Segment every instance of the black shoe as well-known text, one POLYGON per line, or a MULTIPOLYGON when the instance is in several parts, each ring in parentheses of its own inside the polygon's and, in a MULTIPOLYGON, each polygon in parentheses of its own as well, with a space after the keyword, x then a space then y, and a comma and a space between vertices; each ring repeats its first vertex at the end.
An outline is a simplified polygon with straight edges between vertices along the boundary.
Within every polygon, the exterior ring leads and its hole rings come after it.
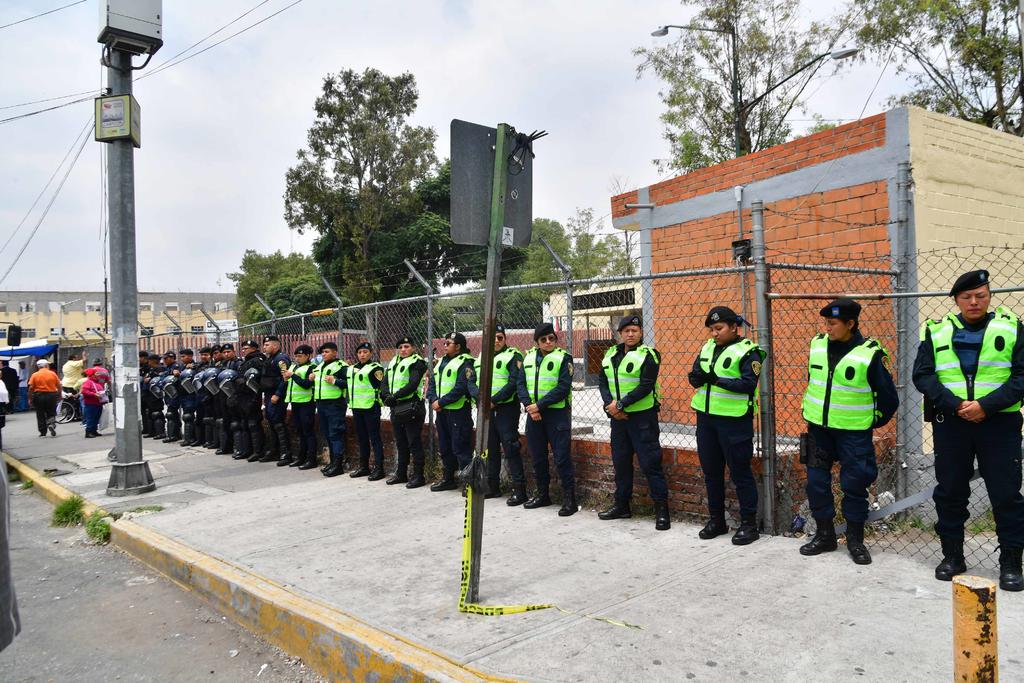
POLYGON ((343 466, 341 458, 332 456, 330 464, 321 470, 322 475, 329 478, 337 476, 343 473, 343 466))
POLYGON ((525 486, 512 484, 512 493, 506 502, 507 506, 516 506, 521 505, 526 502, 527 498, 526 495, 525 486))
POLYGON ((417 489, 421 487, 427 485, 427 480, 423 478, 423 474, 413 474, 408 484, 405 485, 405 488, 410 489, 417 489))
POLYGON ((261 461, 263 456, 260 452, 254 451, 247 459, 248 461, 253 463, 261 461))
POLYGON ((553 505, 548 492, 538 492, 538 494, 526 501, 523 507, 526 509, 534 509, 553 505))
POLYGON ((669 509, 667 500, 661 501, 654 501, 655 515, 655 528, 660 531, 670 529, 671 525, 669 509))
POLYGON ((1024 590, 1024 574, 1022 574, 1022 548, 1001 548, 1000 557, 1000 588, 1007 591, 1018 592, 1024 590))
POLYGON ((251 456, 251 454, 241 453, 234 453, 231 457, 235 460, 248 460, 251 456))
POLYGON ((954 576, 964 573, 967 569, 963 549, 963 540, 956 540, 941 539, 943 556, 941 561, 935 569, 934 574, 936 579, 942 581, 952 581, 954 576))
POLYGON ((97 434, 90 432, 86 432, 85 434, 85 438, 89 439, 90 438, 96 438, 97 434))
POLYGON ((280 456, 265 453, 262 457, 258 459, 258 462, 264 463, 277 462, 280 456))
POLYGON ((369 476, 371 472, 367 466, 361 466, 349 475, 352 478, 358 478, 362 477, 369 476))
POLYGON ((800 554, 806 556, 815 556, 825 552, 831 552, 837 550, 838 544, 833 520, 829 519, 827 520, 817 520, 817 529, 810 541, 799 548, 800 554))
POLYGON ((282 456, 276 463, 278 467, 283 467, 292 465, 294 463, 298 462, 293 460, 290 456, 282 456))
POLYGON ((454 490, 459 487, 451 475, 446 475, 443 479, 431 485, 429 489, 433 492, 438 492, 443 491, 454 490))
POLYGON ((599 519, 603 520, 626 519, 631 518, 631 510, 628 502, 625 503, 616 501, 611 508, 603 511, 598 514, 599 519))
POLYGON ((732 538, 732 544, 740 546, 749 544, 759 539, 759 532, 757 527, 756 518, 743 518, 739 527, 732 538))
POLYGON ((298 455, 287 465, 291 468, 299 467, 305 463, 309 458, 303 455, 298 455))
POLYGON ((222 448, 217 448, 215 451, 215 455, 220 455, 231 454, 231 451, 220 449, 222 448))
POLYGON ((859 565, 867 565, 872 563, 872 559, 870 553, 863 542, 864 536, 864 522, 848 522, 846 534, 846 543, 849 554, 855 563, 859 565))
POLYGON ((558 512, 559 517, 566 517, 574 515, 579 509, 576 501, 575 490, 571 490, 563 493, 563 503, 558 512))
POLYGON ((703 540, 709 540, 721 535, 728 533, 729 529, 724 519, 719 517, 711 517, 698 534, 699 538, 703 540))
POLYGON ((304 471, 318 467, 318 462, 316 457, 311 456, 304 461, 297 465, 297 468, 304 471))
POLYGON ((396 471, 386 480, 386 484, 389 485, 405 484, 409 481, 405 473, 401 473, 396 471))
POLYGON ((386 478, 382 469, 374 469, 367 477, 368 481, 376 481, 386 478))

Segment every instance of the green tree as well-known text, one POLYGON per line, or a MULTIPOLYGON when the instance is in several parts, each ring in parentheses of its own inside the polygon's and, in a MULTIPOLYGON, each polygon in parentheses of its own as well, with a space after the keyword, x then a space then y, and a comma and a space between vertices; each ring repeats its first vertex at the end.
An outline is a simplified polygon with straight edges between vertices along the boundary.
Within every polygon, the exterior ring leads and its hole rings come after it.
MULTIPOLYGON (((330 278, 342 283, 347 302, 362 303, 380 298, 383 272, 374 266, 374 247, 382 233, 393 232, 408 225, 409 216, 415 215, 420 201, 415 188, 436 167, 434 130, 408 124, 417 105, 418 95, 414 77, 408 72, 392 78, 373 68, 359 73, 349 69, 325 77, 322 94, 315 101, 316 118, 308 133, 308 147, 297 152, 298 162, 286 174, 285 217, 290 227, 299 231, 314 230, 320 235, 314 254, 330 278)), ((414 240, 406 245, 415 251, 417 244, 414 240)))
POLYGON ((329 298, 320 282, 315 262, 308 256, 296 253, 284 255, 279 251, 269 254, 261 254, 253 250, 245 250, 238 272, 226 274, 236 285, 236 310, 241 324, 264 320, 269 316, 256 299, 256 294, 262 295, 276 312, 283 315, 291 308, 305 312, 330 305, 329 298), (311 286, 314 282, 319 286, 322 296, 318 298, 311 296, 311 286))
POLYGON ((650 70, 664 83, 660 96, 667 110, 660 116, 671 151, 668 159, 654 161, 661 171, 688 172, 734 158, 735 111, 732 92, 733 53, 728 34, 735 29, 737 40, 740 146, 741 155, 786 142, 792 132, 785 118, 795 109, 803 109, 801 98, 804 89, 824 62, 804 74, 775 89, 755 106, 745 106, 817 56, 832 49, 842 29, 814 22, 805 30, 794 28, 801 10, 801 0, 683 0, 682 5, 700 9, 690 24, 722 32, 679 30, 673 43, 658 48, 636 48, 634 54, 642 59, 638 69, 638 77, 650 70))
POLYGON ((857 34, 859 41, 881 60, 892 59, 914 86, 912 92, 892 98, 889 104, 910 104, 1023 137, 1024 72, 1021 65, 1022 38, 1017 22, 1018 0, 852 0, 853 15, 858 17, 857 34))

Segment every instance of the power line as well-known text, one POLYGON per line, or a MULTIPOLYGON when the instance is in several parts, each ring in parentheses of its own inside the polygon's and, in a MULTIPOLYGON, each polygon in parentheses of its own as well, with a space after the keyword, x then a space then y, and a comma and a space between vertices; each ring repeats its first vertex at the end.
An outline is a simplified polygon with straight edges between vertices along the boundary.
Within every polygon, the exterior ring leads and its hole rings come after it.
POLYGON ((78 1, 38 14, 13 22, 4 25, 0 25, 0 29, 6 28, 30 21, 77 5, 85 3, 88 0, 78 0, 78 1))
POLYGON ((90 96, 77 99, 58 105, 25 113, 0 120, 0 125, 51 111, 75 104, 94 99, 94 98, 91 94, 90 96))
POLYGON ((59 195, 70 174, 89 140, 89 136, 85 135, 82 140, 74 157, 68 166, 59 184, 56 188, 54 193, 26 241, 12 262, 10 266, 0 278, 0 285, 4 282, 14 268, 19 262, 21 257, 24 253, 39 229, 59 195))
POLYGON ((96 95, 101 91, 93 90, 88 90, 55 97, 47 98, 31 101, 10 105, 0 106, 0 110, 12 109, 30 105, 56 101, 84 95, 96 95))

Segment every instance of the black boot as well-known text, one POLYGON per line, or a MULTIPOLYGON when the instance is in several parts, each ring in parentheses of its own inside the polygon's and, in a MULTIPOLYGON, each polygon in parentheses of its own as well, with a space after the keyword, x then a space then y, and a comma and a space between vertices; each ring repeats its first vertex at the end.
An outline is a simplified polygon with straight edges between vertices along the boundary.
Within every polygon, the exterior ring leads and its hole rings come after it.
POLYGON ((268 462, 264 458, 265 437, 262 423, 256 421, 255 425, 249 424, 249 437, 251 441, 252 452, 248 462, 268 462))
POLYGON ((725 521, 724 516, 713 515, 708 521, 698 534, 699 538, 703 540, 709 540, 721 535, 728 533, 729 529, 725 521))
POLYGON ((626 519, 631 518, 631 509, 628 501, 624 502, 616 500, 612 506, 608 509, 603 511, 598 514, 599 519, 603 520, 626 519))
POLYGON ((1024 575, 1022 575, 1022 548, 1000 548, 1000 588, 1007 591, 1018 592, 1024 590, 1024 575))
POLYGON ((151 414, 152 428, 150 438, 163 440, 166 436, 165 427, 165 419, 162 411, 153 411, 151 414))
POLYGON ((324 476, 329 478, 337 476, 343 473, 343 469, 342 458, 336 454, 331 454, 329 465, 321 471, 324 476))
POLYGON ((311 452, 307 453, 303 461, 295 465, 299 470, 307 470, 315 468, 318 466, 318 450, 315 449, 311 452))
POLYGON ((383 468, 375 467, 369 474, 367 478, 369 482, 370 481, 377 481, 385 478, 383 468))
POLYGON ((801 546, 799 550, 800 554, 806 556, 814 556, 822 553, 835 551, 838 547, 834 523, 833 519, 818 519, 816 532, 809 542, 801 546))
POLYGON ((193 446, 198 444, 195 433, 195 418, 193 414, 190 419, 187 417, 183 418, 183 433, 182 446, 193 446))
POLYGON ((429 487, 432 492, 438 492, 442 491, 455 490, 458 486, 454 479, 454 473, 446 469, 443 471, 443 478, 429 487))
POLYGON ((485 499, 489 499, 498 498, 500 495, 500 481, 492 481, 488 480, 488 492, 484 496, 485 499))
POLYGON ((539 488, 537 494, 525 502, 523 507, 526 509, 532 509, 549 506, 553 503, 550 498, 548 487, 539 488))
POLYGON ((864 522, 847 522, 846 541, 848 551, 851 557, 856 564, 863 565, 871 564, 872 560, 871 556, 864 543, 864 522))
POLYGON ((401 454, 398 455, 395 469, 392 475, 387 479, 386 484, 389 485, 403 484, 408 482, 408 467, 409 463, 408 452, 404 456, 401 454))
POLYGON ((951 581, 954 576, 964 573, 967 569, 964 555, 962 539, 949 539, 941 538, 943 558, 935 570, 934 574, 936 579, 942 581, 951 581))
POLYGON ((269 428, 266 435, 264 446, 262 453, 261 462, 271 462, 276 461, 279 457, 279 442, 278 435, 275 429, 276 424, 268 424, 269 428))
POLYGON ((655 528, 660 531, 670 529, 671 525, 668 501, 666 500, 662 500, 660 501, 654 501, 655 519, 655 528))
POLYGON ((579 508, 576 501, 575 489, 569 489, 563 492, 563 503, 558 512, 559 517, 566 517, 574 515, 578 510, 579 508))
POLYGON ((525 486, 521 484, 512 484, 512 493, 505 503, 509 506, 516 506, 521 505, 527 501, 526 490, 525 486))
POLYGON ((284 423, 277 423, 273 425, 273 431, 276 435, 279 449, 279 457, 276 465, 280 467, 289 465, 293 460, 291 453, 290 445, 286 427, 284 423))
POLYGON ((215 422, 215 427, 217 447, 215 454, 219 455, 230 454, 232 453, 228 430, 229 430, 229 420, 222 418, 217 418, 215 422))
POLYGON ((740 546, 749 544, 759 539, 759 533, 757 525, 756 514, 754 515, 745 515, 741 516, 741 524, 732 538, 732 544, 740 546))
POLYGON ((231 457, 236 460, 246 460, 252 456, 251 444, 248 431, 241 429, 233 433, 234 453, 231 457))
POLYGON ((418 462, 413 464, 413 474, 406 485, 406 489, 413 489, 423 487, 426 483, 424 475, 424 462, 418 462))
POLYGON ((371 472, 369 465, 369 456, 364 457, 360 456, 359 467, 350 474, 350 478, 357 478, 369 476, 371 472))

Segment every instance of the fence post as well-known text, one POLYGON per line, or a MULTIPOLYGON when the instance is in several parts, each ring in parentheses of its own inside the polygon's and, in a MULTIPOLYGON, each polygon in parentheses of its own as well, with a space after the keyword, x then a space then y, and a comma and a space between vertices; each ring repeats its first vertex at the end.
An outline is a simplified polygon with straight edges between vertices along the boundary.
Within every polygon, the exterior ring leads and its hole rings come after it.
POLYGON ((777 523, 775 511, 776 491, 776 440, 773 386, 774 382, 774 350, 772 346, 770 301, 768 294, 770 286, 769 269, 766 260, 766 249, 763 220, 763 201, 757 200, 752 203, 752 256, 755 271, 756 327, 757 342, 767 353, 760 376, 760 394, 759 409, 763 488, 763 516, 765 529, 773 534, 777 533, 777 523))
POLYGON ((557 254, 544 238, 540 236, 539 240, 548 252, 562 273, 566 288, 565 294, 566 300, 566 343, 567 349, 572 356, 573 352, 573 310, 572 297, 574 289, 571 269, 557 254))
POLYGON ((209 314, 204 307, 200 306, 199 311, 206 319, 215 329, 215 339, 218 346, 221 344, 221 328, 213 318, 209 314))
POLYGON ((254 293, 254 295, 257 300, 261 305, 271 316, 271 334, 276 334, 276 323, 277 317, 275 311, 268 306, 268 305, 260 295, 254 293))
POLYGON ((321 275, 321 280, 329 294, 336 304, 338 321, 338 336, 337 343, 339 347, 339 352, 343 358, 348 356, 344 356, 345 350, 343 340, 344 329, 343 316, 343 310, 342 301, 325 277, 321 275))
MULTIPOLYGON (((895 299, 896 334, 897 338, 896 358, 897 386, 899 398, 896 432, 896 498, 901 499, 907 496, 909 491, 910 454, 923 452, 923 442, 920 428, 921 420, 920 397, 912 385, 913 351, 916 345, 918 301, 908 296, 895 299)), ((897 255, 895 289, 899 292, 912 292, 917 287, 913 247, 910 237, 910 163, 900 161, 897 171, 897 255)))
MULTIPOLYGON (((416 269, 409 260, 405 258, 404 262, 410 272, 426 290, 426 302, 427 308, 426 333, 427 337, 425 349, 429 348, 429 353, 426 359, 428 376, 432 371, 434 359, 433 354, 433 342, 434 338, 433 323, 433 308, 432 303, 434 291, 432 286, 416 269)), ((432 460, 436 456, 436 449, 434 423, 434 411, 428 408, 427 413, 428 421, 429 455, 432 460)))

